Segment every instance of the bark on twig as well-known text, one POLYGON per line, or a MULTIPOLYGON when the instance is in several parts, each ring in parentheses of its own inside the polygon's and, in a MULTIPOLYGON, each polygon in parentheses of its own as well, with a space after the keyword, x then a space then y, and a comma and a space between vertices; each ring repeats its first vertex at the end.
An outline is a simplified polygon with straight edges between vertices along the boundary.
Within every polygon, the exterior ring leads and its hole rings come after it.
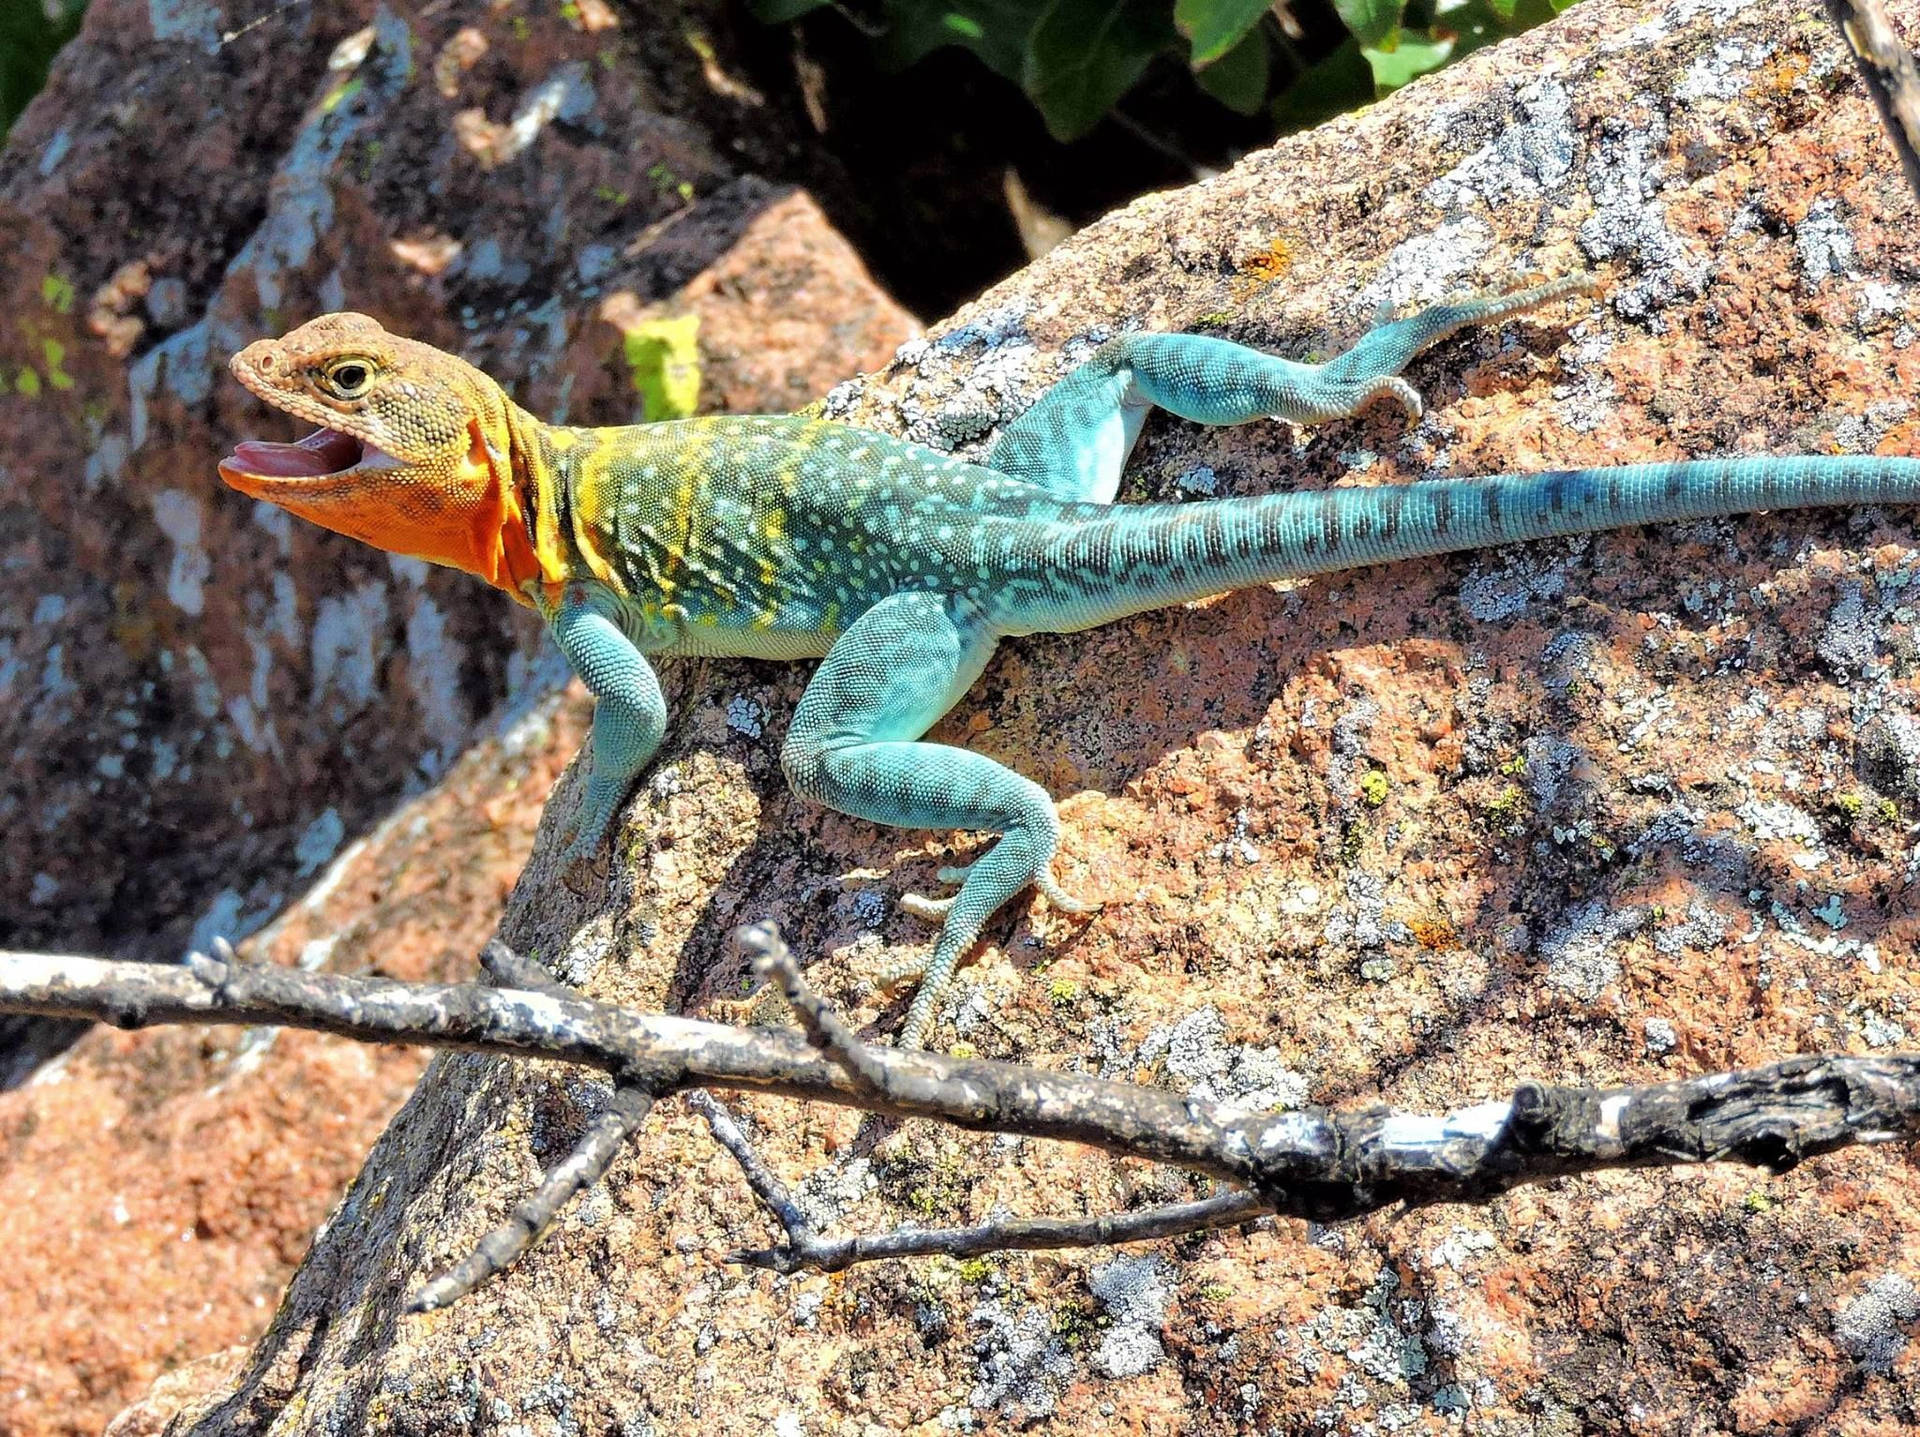
POLYGON ((1852 54, 1863 80, 1878 109, 1891 144, 1901 162, 1910 190, 1920 200, 1920 77, 1911 54, 1890 23, 1880 0, 1826 0, 1827 11, 1852 54))
POLYGON ((726 1261, 786 1273, 804 1270, 841 1271, 858 1263, 891 1257, 940 1256, 963 1258, 1004 1251, 1099 1246, 1185 1235, 1197 1231, 1232 1226, 1268 1215, 1271 1210, 1256 1194, 1235 1189, 1198 1201, 1157 1206, 1139 1211, 1073 1219, 1004 1219, 962 1228, 938 1229, 901 1228, 887 1233, 825 1239, 808 1228, 786 1227, 787 1242, 779 1247, 732 1250, 726 1261))
MULTIPOLYGON (((882 1113, 943 1119, 964 1127, 1075 1141, 1120 1154, 1173 1164, 1245 1189, 1157 1213, 989 1224, 982 1227, 829 1241, 812 1234, 776 1181, 763 1195, 789 1232, 789 1249, 739 1256, 768 1266, 841 1265, 880 1256, 1125 1240, 1241 1220, 1262 1211, 1332 1222, 1398 1204, 1480 1200, 1518 1184, 1601 1169, 1732 1159, 1779 1171, 1830 1148, 1920 1134, 1920 1056, 1800 1057, 1749 1070, 1654 1085, 1600 1089, 1525 1082, 1510 1096, 1431 1115, 1377 1107, 1249 1115, 1222 1104, 1084 1075, 863 1044, 812 994, 774 934, 765 965, 799 996, 826 1056, 799 1032, 738 1028, 665 1015, 630 1012, 578 996, 496 954, 490 967, 538 987, 417 984, 260 967, 196 955, 179 968, 40 955, 0 954, 0 1011, 97 1018, 128 1028, 168 1022, 266 1023, 316 1029, 369 1041, 412 1043, 575 1062, 612 1072, 623 1089, 651 1098, 699 1086, 733 1087, 838 1103, 882 1113)), ((420 1297, 444 1301, 475 1272, 482 1279, 532 1239, 564 1198, 595 1178, 640 1114, 631 1103, 551 1175, 508 1225, 525 1238, 490 1236, 482 1251, 420 1297)))

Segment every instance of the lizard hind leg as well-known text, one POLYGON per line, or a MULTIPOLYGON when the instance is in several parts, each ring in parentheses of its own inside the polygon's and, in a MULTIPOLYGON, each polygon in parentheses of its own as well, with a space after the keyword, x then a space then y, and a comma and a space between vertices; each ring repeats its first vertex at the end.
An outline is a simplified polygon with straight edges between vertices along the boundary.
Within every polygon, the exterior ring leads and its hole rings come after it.
MULTIPOLYGON (((1316 404, 1343 406, 1331 413, 1300 416, 1315 418, 1349 414, 1380 395, 1391 395, 1417 420, 1424 410, 1419 392, 1397 376, 1419 354, 1466 327, 1502 319, 1546 304, 1569 294, 1591 291, 1595 282, 1593 275, 1580 273, 1519 290, 1485 293, 1434 305, 1400 320, 1375 325, 1348 350, 1319 368, 1316 404)), ((1275 417, 1295 417, 1283 412, 1275 417)))
POLYGON ((917 739, 979 677, 997 637, 969 604, 932 591, 907 591, 875 604, 835 641, 797 707, 781 759, 795 791, 842 812, 896 826, 993 831, 1001 837, 962 874, 960 890, 934 912, 942 925, 899 1041, 901 1047, 920 1047, 942 989, 995 910, 1046 873, 1060 829, 1052 801, 1043 789, 982 754, 917 739))
POLYGON ((1109 340, 1005 430, 986 461, 992 467, 1045 489, 1058 499, 1109 504, 1117 494, 1121 473, 1148 410, 1157 406, 1188 420, 1209 425, 1235 425, 1269 417, 1308 424, 1350 416, 1377 398, 1392 398, 1415 420, 1424 412, 1420 393, 1399 374, 1417 355, 1465 326, 1499 319, 1592 286, 1584 273, 1519 291, 1476 296, 1435 306, 1370 330, 1347 352, 1324 364, 1302 363, 1212 336, 1138 332, 1109 340))

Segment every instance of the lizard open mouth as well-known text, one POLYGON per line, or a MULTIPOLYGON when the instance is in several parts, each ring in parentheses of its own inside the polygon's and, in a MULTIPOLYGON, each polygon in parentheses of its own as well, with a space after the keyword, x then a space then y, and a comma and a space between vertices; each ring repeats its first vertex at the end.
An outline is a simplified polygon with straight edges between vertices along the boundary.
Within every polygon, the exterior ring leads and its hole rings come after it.
POLYGON ((231 456, 220 465, 224 477, 233 475, 267 481, 336 479, 356 470, 399 467, 399 461, 355 437, 335 429, 322 429, 292 444, 248 439, 237 444, 231 456))

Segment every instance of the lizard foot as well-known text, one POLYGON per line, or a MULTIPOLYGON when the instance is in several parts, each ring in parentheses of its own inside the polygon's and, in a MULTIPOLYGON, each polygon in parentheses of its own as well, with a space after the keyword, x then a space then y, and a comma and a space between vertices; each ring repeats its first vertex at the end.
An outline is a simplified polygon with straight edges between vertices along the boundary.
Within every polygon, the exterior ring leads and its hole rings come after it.
MULTIPOLYGON (((1078 899, 1065 892, 1047 869, 1043 868, 1032 880, 1034 885, 1053 907, 1066 914, 1081 914, 1093 911, 1101 905, 1097 902, 1078 899)), ((942 922, 960 895, 935 899, 914 892, 902 896, 899 903, 902 910, 929 922, 942 922)), ((940 868, 936 877, 942 884, 963 884, 973 865, 940 868)))

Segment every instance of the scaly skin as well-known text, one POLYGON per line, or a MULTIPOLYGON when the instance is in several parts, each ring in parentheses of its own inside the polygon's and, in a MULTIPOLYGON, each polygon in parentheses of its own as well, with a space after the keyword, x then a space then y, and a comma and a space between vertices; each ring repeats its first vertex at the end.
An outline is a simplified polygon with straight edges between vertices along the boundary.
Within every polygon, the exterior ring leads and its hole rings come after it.
POLYGON ((1059 823, 1046 791, 988 758, 918 739, 969 688, 1003 635, 1083 629, 1143 610, 1277 579, 1470 548, 1648 522, 1817 505, 1920 501, 1920 460, 1857 457, 1717 460, 1420 483, 1187 504, 1110 507, 1126 457, 1152 405, 1207 424, 1342 417, 1383 395, 1420 414, 1420 396, 1397 375, 1416 354, 1462 326, 1514 313, 1584 287, 1580 279, 1442 306, 1375 329, 1327 365, 1302 365, 1212 338, 1139 334, 1110 341, 1005 431, 983 466, 852 427, 804 417, 714 418, 605 429, 549 427, 526 413, 472 366, 352 314, 329 315, 236 355, 232 372, 259 398, 324 428, 299 446, 244 443, 220 469, 231 486, 379 547, 468 570, 537 609, 597 700, 590 779, 569 859, 591 856, 663 735, 667 711, 646 654, 824 657, 790 725, 782 761, 796 791, 845 812, 903 827, 991 830, 1000 839, 970 867, 942 872, 957 894, 903 904, 942 926, 899 1041, 921 1045, 939 993, 993 911, 1030 884, 1067 911, 1082 909, 1049 876, 1059 823))

